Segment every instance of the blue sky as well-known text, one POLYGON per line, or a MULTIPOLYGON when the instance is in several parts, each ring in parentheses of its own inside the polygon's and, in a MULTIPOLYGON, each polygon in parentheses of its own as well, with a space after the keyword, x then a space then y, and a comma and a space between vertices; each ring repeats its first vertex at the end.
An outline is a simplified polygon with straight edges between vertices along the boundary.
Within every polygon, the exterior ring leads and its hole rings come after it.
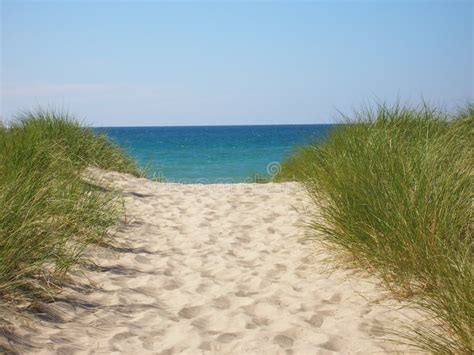
POLYGON ((398 98, 414 103, 422 99, 449 109, 473 100, 474 85, 473 62, 473 1, 375 1, 253 2, 63 1, 2 1, 1 16, 1 66, 2 116, 8 119, 20 111, 38 106, 67 110, 90 124, 107 126, 148 125, 257 124, 334 122, 338 110, 348 113, 366 103, 376 100, 392 102, 398 98))

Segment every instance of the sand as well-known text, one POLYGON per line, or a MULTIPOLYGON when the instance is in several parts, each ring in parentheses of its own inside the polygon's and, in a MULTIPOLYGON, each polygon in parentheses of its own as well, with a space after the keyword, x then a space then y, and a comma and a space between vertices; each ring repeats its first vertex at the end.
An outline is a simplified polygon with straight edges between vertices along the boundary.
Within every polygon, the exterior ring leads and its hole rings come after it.
POLYGON ((126 222, 114 232, 113 247, 93 247, 86 253, 97 265, 84 266, 74 272, 55 303, 38 305, 21 314, 6 314, 7 325, 0 335, 0 345, 24 353, 79 353, 104 354, 113 353, 146 354, 304 354, 416 352, 406 346, 394 344, 384 329, 416 321, 419 315, 413 310, 387 298, 376 279, 356 270, 337 268, 335 262, 328 259, 331 253, 320 245, 305 239, 309 200, 298 183, 213 185, 185 185, 153 182, 116 173, 91 170, 93 175, 121 190, 125 199, 126 222))

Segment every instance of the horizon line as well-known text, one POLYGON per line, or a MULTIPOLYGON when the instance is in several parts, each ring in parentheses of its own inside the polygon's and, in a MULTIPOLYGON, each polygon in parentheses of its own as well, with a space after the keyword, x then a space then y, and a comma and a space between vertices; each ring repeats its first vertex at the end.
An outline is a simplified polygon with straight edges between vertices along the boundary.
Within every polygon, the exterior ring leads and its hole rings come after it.
POLYGON ((206 125, 208 124, 194 125, 147 125, 125 126, 100 126, 92 125, 89 127, 96 128, 144 128, 157 127, 168 128, 191 127, 251 127, 274 126, 304 126, 327 125, 331 125, 340 124, 335 122, 329 123, 288 123, 266 124, 221 124, 223 125, 216 124, 206 125))

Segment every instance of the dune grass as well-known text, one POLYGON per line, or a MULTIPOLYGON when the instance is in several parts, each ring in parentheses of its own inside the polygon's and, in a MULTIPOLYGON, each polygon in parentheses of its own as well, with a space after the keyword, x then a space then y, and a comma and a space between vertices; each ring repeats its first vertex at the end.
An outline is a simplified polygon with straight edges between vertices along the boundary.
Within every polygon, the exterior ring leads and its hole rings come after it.
POLYGON ((85 247, 91 243, 102 241, 107 237, 107 230, 117 222, 120 212, 112 195, 81 179, 81 173, 88 165, 139 175, 140 171, 131 159, 103 136, 98 136, 67 115, 43 111, 24 113, 8 127, 0 127, 0 297, 6 300, 14 294, 33 298, 42 293, 79 260, 85 247))
POLYGON ((454 116, 425 106, 419 110, 399 106, 389 107, 382 105, 373 110, 367 109, 359 113, 352 119, 344 119, 345 124, 334 129, 323 143, 303 147, 282 164, 282 171, 277 180, 296 180, 302 182, 317 205, 320 215, 312 223, 313 237, 349 254, 357 264, 381 276, 386 286, 399 297, 410 297, 428 314, 436 319, 437 326, 404 330, 404 337, 426 351, 441 353, 472 353, 474 308, 473 303, 473 246, 474 106, 470 106, 454 116))

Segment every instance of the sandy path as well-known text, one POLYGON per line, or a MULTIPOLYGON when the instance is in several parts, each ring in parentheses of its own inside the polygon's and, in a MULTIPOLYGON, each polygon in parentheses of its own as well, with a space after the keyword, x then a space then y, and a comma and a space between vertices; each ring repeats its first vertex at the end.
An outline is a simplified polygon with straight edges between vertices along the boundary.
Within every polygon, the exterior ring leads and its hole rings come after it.
POLYGON ((61 301, 39 308, 33 326, 24 320, 9 320, 16 323, 15 335, 9 333, 10 347, 26 352, 61 353, 143 353, 175 354, 226 353, 281 354, 379 353, 396 350, 408 350, 387 341, 381 327, 416 315, 407 309, 396 312, 387 307, 388 301, 380 302, 381 292, 371 280, 349 270, 328 272, 325 252, 314 254, 315 246, 301 240, 304 234, 303 222, 305 194, 297 184, 182 185, 158 183, 114 173, 105 173, 104 178, 123 190, 126 200, 128 224, 118 230, 115 242, 116 248, 95 250, 93 256, 98 265, 83 274, 76 273, 73 278, 76 285, 69 287, 60 295, 61 301))

